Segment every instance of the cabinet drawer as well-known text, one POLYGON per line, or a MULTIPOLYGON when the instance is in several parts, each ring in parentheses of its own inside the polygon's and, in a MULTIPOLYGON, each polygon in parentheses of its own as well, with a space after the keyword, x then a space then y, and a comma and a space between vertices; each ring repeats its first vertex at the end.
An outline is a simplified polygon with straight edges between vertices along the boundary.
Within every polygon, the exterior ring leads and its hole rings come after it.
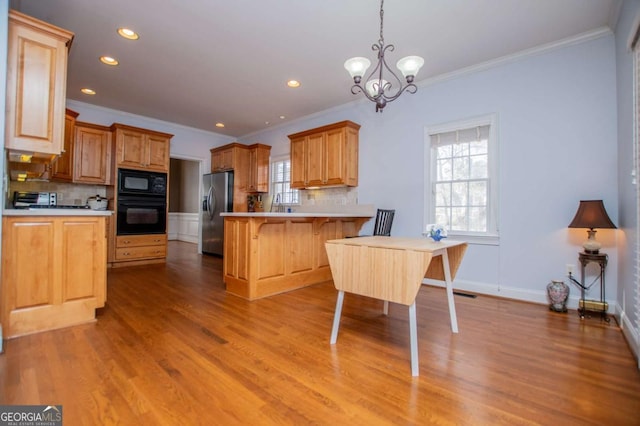
POLYGON ((145 246, 133 247, 117 248, 115 256, 116 260, 129 260, 151 258, 161 258, 166 257, 166 245, 158 245, 156 246, 145 246))
POLYGON ((116 247, 119 248, 136 247, 145 246, 149 246, 166 245, 166 234, 150 234, 148 235, 141 235, 119 236, 116 237, 116 247))

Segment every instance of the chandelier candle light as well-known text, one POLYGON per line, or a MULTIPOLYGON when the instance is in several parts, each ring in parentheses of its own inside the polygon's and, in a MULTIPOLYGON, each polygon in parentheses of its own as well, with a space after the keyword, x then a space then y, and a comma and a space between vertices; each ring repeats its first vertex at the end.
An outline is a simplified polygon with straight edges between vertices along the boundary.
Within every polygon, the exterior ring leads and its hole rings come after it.
POLYGON ((376 103, 376 112, 381 112, 388 102, 395 100, 405 91, 415 93, 417 88, 413 81, 419 70, 424 65, 424 58, 417 56, 408 56, 399 60, 396 65, 408 83, 404 87, 402 82, 386 63, 385 52, 394 50, 394 46, 390 44, 385 46, 383 34, 383 8, 384 0, 381 0, 380 13, 380 38, 377 44, 372 44, 372 50, 377 51, 378 63, 374 69, 367 78, 363 89, 362 78, 371 64, 367 58, 361 57, 355 57, 347 60, 344 64, 345 69, 349 72, 355 83, 350 90, 354 94, 361 92, 370 100, 376 103), (388 81, 383 78, 383 69, 387 70, 393 78, 387 77, 388 81), (394 83, 399 87, 394 91, 394 83))

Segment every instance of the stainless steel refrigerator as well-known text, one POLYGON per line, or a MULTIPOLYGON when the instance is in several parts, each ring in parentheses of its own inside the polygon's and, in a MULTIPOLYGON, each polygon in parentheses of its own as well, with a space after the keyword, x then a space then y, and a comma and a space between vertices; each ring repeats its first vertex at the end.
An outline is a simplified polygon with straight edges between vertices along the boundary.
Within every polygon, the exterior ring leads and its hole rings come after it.
POLYGON ((221 173, 205 174, 203 177, 203 196, 201 218, 202 216, 202 249, 203 253, 219 255, 223 256, 224 221, 220 214, 222 212, 233 212, 233 172, 219 172, 221 173))

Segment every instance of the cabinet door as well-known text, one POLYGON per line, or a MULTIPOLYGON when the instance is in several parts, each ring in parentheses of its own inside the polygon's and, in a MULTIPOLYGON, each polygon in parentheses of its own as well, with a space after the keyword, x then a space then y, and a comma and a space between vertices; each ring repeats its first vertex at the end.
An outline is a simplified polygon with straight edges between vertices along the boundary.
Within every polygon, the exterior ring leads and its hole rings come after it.
POLYGON ((117 167, 140 169, 145 162, 145 135, 139 132, 126 129, 118 129, 116 132, 116 163, 117 167))
POLYGON ((168 172, 170 159, 170 146, 169 139, 152 134, 147 136, 147 150, 148 148, 147 158, 144 165, 147 169, 165 172, 168 172))
POLYGON ((61 153, 52 164, 52 173, 51 180, 67 181, 70 182, 73 178, 74 139, 75 135, 75 124, 78 114, 70 110, 66 110, 65 119, 65 130, 64 135, 63 148, 61 153))
POLYGON ((63 273, 60 288, 62 304, 82 300, 90 300, 97 307, 103 307, 106 297, 106 262, 107 258, 106 249, 106 227, 103 220, 96 219, 68 217, 60 221, 61 244, 60 251, 60 267, 63 273))
POLYGON ((258 146, 250 149, 249 154, 249 181, 248 188, 249 192, 269 192, 269 163, 270 147, 264 146, 258 146))
POLYGON ((228 170, 234 169, 234 148, 228 148, 224 149, 217 149, 211 151, 212 159, 212 172, 228 170))
POLYGON ((306 163, 307 167, 306 184, 308 186, 320 186, 325 183, 326 175, 326 156, 325 133, 320 133, 307 136, 307 150, 306 163))
POLYGON ((9 16, 6 92, 6 133, 5 148, 60 155, 63 144, 66 89, 67 44, 74 35, 70 32, 60 29, 11 10, 9 16))
POLYGON ((306 137, 300 137, 302 138, 292 139, 290 145, 291 169, 291 179, 290 184, 291 188, 303 188, 306 184, 306 137))
POLYGON ((324 183, 328 185, 337 185, 344 184, 345 168, 345 133, 344 129, 334 129, 326 132, 326 153, 327 157, 326 161, 327 167, 327 171, 324 183))
POLYGON ((5 337, 11 337, 92 321, 95 317, 95 308, 104 306, 106 296, 106 244, 104 217, 53 217, 23 218, 5 217, 3 223, 2 285, 0 298, 1 314, 5 337), (37 258, 37 267, 33 266, 37 258))
POLYGON ((110 172, 111 134, 108 128, 101 129, 79 125, 76 128, 74 163, 74 182, 82 183, 109 184, 111 179, 110 172))

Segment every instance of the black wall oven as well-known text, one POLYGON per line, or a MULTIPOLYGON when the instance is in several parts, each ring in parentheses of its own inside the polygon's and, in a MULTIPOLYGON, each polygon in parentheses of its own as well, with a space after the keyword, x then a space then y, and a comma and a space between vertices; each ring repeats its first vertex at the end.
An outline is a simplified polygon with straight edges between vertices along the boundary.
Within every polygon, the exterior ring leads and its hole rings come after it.
POLYGON ((151 172, 136 170, 118 169, 117 226, 117 235, 156 234, 162 234, 166 232, 167 216, 167 177, 166 173, 151 172))

